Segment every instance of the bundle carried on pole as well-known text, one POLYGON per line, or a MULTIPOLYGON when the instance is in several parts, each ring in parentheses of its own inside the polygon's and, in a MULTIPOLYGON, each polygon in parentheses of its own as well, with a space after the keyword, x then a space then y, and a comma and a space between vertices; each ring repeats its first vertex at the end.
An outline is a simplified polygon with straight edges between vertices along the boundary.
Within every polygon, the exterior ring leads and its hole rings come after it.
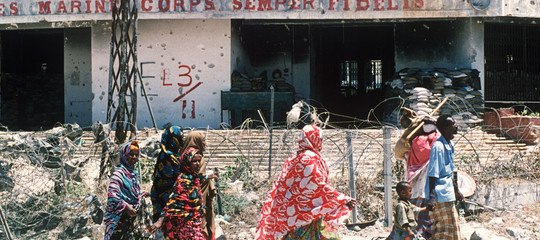
MULTIPOLYGON (((448 97, 445 97, 439 104, 428 116, 431 117, 445 104, 448 99, 448 97)), ((407 143, 414 135, 424 124, 424 122, 421 122, 406 138, 407 143)))

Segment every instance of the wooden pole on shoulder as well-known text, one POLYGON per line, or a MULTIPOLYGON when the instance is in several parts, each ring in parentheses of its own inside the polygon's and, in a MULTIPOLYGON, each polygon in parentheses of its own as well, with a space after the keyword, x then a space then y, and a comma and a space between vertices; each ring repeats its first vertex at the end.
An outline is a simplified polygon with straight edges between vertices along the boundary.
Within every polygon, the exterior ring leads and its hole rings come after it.
MULTIPOLYGON (((441 108, 448 99, 448 97, 445 97, 441 102, 429 115, 431 117, 441 108)), ((406 141, 408 142, 411 137, 424 125, 424 123, 423 121, 407 136, 406 141)))

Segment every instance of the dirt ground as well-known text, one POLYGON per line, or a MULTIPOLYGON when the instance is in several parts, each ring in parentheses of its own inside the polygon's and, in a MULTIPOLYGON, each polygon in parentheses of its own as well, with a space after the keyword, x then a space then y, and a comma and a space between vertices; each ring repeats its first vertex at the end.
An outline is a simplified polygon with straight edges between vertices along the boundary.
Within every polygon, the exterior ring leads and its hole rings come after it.
MULTIPOLYGON (((461 217, 460 223, 462 238, 467 240, 478 239, 518 239, 522 240, 529 239, 540 239, 540 202, 529 205, 519 206, 512 210, 491 211, 487 210, 481 213, 461 217), (481 238, 475 238, 476 235, 481 238)), ((227 218, 228 221, 223 220, 223 217, 219 216, 217 221, 222 230, 218 234, 222 231, 222 235, 221 239, 226 239, 243 240, 254 239, 254 235, 260 208, 264 199, 258 199, 248 206, 240 210, 237 215, 227 218)), ((355 230, 349 229, 343 225, 340 227, 339 232, 343 240, 364 239, 370 240, 385 239, 392 229, 383 225, 382 216, 372 225, 355 230)), ((252 193, 244 193, 243 196, 255 195, 252 193)))

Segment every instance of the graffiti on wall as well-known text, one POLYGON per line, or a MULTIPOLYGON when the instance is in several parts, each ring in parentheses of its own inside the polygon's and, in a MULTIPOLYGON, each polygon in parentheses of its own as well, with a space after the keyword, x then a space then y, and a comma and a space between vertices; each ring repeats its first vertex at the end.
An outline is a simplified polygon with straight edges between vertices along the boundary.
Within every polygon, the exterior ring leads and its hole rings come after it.
MULTIPOLYGON (((193 99, 188 99, 188 97, 194 96, 193 91, 203 84, 202 81, 195 83, 195 82, 191 73, 193 69, 187 65, 178 65, 179 74, 176 76, 170 76, 172 71, 166 68, 161 69, 161 86, 166 88, 170 88, 179 89, 179 95, 172 99, 172 103, 180 103, 182 112, 182 119, 190 118, 195 120, 196 116, 196 101, 193 99)), ((155 62, 141 62, 141 75, 143 79, 154 79, 157 77, 153 75, 144 75, 144 69, 145 65, 151 64, 155 64, 155 62)), ((149 97, 150 96, 157 96, 157 94, 147 93, 149 97)))

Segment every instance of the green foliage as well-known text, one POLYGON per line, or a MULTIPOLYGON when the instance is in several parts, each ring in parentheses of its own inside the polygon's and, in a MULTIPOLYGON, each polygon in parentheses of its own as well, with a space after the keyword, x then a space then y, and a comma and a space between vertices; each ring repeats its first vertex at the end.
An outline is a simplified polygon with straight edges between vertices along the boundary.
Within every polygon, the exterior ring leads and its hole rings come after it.
MULTIPOLYGON (((140 166, 141 168, 140 173, 139 173, 141 178, 142 184, 149 183, 153 182, 152 181, 152 176, 154 169, 155 164, 155 160, 145 158, 141 157, 139 160, 140 166)), ((139 169, 136 170, 139 171, 139 169)))
POLYGON ((65 186, 66 193, 77 197, 82 197, 88 195, 91 191, 85 184, 74 181, 70 182, 68 182, 65 186))
POLYGON ((524 116, 539 117, 540 115, 540 113, 538 112, 534 112, 532 111, 530 112, 527 109, 523 110, 521 113, 520 111, 520 115, 524 116))
MULTIPOLYGON (((222 205, 224 214, 227 215, 232 216, 239 215, 250 206, 253 205, 251 201, 247 201, 242 194, 227 193, 223 193, 221 194, 222 200, 222 205)), ((214 204, 217 204, 217 201, 214 201, 214 204)), ((213 209, 217 210, 217 206, 213 209)))
POLYGON ((235 166, 226 166, 225 168, 225 172, 220 174, 220 178, 224 181, 230 181, 235 182, 233 181, 239 180, 244 182, 244 188, 253 178, 253 171, 252 167, 251 162, 248 158, 244 157, 236 157, 235 160, 235 166))

